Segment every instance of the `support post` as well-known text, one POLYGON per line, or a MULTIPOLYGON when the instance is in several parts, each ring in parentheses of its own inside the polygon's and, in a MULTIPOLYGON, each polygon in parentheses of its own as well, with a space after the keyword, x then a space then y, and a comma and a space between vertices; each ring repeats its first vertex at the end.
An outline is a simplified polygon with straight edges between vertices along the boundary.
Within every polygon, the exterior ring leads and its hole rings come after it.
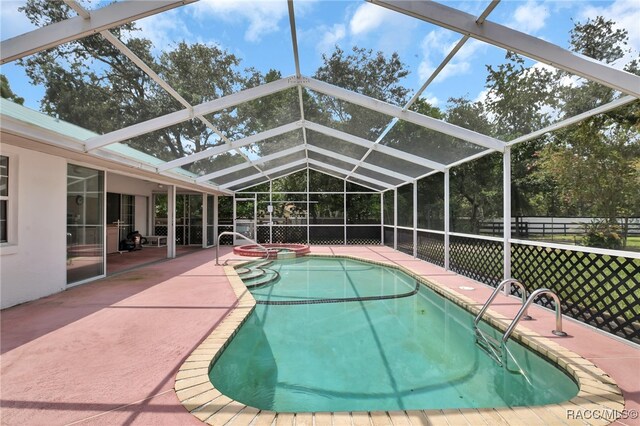
POLYGON ((208 226, 208 213, 207 206, 208 198, 207 194, 203 192, 202 195, 202 248, 206 248, 208 246, 207 242, 208 232, 207 224, 208 226))
POLYGON ((397 250, 397 239, 398 241, 397 235, 398 209, 398 192, 397 188, 398 187, 394 188, 394 217, 393 221, 394 227, 394 237, 393 246, 394 250, 397 250))
MULTIPOLYGON (((507 279, 511 278, 511 245, 510 241, 511 235, 511 147, 506 145, 503 155, 503 235, 504 267, 503 278, 507 279)), ((505 285, 505 295, 510 295, 510 285, 505 285)))
MULTIPOLYGON (((233 233, 237 232, 236 229, 236 215, 237 211, 236 204, 236 197, 234 193, 233 198, 232 219, 232 227, 233 233)), ((234 233, 233 238, 232 242, 232 246, 235 246, 236 242, 236 237, 234 233)))
POLYGON ((450 270, 450 202, 450 169, 447 168, 444 172, 444 267, 446 270, 450 270))
POLYGON ((417 211, 418 213, 417 200, 417 180, 414 180, 413 183, 413 257, 417 259, 417 228, 418 218, 417 211))
POLYGON ((380 229, 381 235, 381 242, 383 246, 385 244, 384 237, 384 193, 386 192, 381 192, 380 195, 380 221, 381 225, 380 229))
POLYGON ((310 241, 310 210, 309 191, 310 187, 309 176, 309 169, 307 166, 306 175, 307 184, 306 187, 306 221, 307 241, 307 245, 309 245, 310 241))
POLYGON ((273 196, 272 180, 269 180, 269 234, 269 243, 272 244, 273 242, 273 199, 272 194, 273 196))
POLYGON ((175 233, 176 219, 176 185, 168 185, 167 188, 167 217, 167 258, 176 258, 176 237, 175 233))
POLYGON ((218 236, 219 218, 218 220, 219 210, 218 206, 219 202, 219 197, 218 195, 214 195, 213 202, 214 203, 213 208, 213 245, 218 245, 218 236))
POLYGON ((344 244, 346 247, 347 243, 347 196, 346 189, 347 181, 343 179, 343 213, 344 235, 344 244))

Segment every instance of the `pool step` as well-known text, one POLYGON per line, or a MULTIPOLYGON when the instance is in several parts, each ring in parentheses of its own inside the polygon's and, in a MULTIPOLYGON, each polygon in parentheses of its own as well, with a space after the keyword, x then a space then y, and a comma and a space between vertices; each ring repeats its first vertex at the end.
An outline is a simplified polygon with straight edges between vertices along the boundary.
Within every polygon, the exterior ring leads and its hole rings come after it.
POLYGON ((263 269, 259 268, 253 268, 247 272, 239 275, 242 280, 245 281, 253 280, 261 277, 265 275, 266 273, 267 272, 263 269))
POLYGON ((257 277, 250 279, 245 280, 245 286, 248 288, 256 288, 265 286, 273 283, 279 280, 280 276, 278 272, 273 270, 268 269, 262 271, 265 273, 263 276, 257 277))
POLYGON ((260 268, 271 265, 274 262, 270 260, 265 260, 251 265, 251 268, 260 268))
POLYGON ((236 273, 240 276, 242 276, 251 272, 251 269, 250 269, 246 267, 239 267, 235 269, 236 273))

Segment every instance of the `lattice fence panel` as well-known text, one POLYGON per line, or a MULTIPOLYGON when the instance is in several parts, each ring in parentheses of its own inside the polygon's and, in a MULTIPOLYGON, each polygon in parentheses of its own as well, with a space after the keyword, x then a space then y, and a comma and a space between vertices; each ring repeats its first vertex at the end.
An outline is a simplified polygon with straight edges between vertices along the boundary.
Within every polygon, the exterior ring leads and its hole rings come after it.
MULTIPOLYGON (((555 292, 561 300, 563 314, 634 342, 640 344, 640 259, 610 256, 571 250, 565 250, 518 244, 513 244, 512 249, 512 276, 524 283, 529 291, 546 287, 555 292)), ((546 297, 541 297, 536 303, 552 308, 554 303, 546 297)))
POLYGON ((418 258, 422 259, 442 267, 444 267, 444 235, 430 232, 418 231, 418 239, 417 252, 418 258))
POLYGON ((185 239, 188 245, 202 245, 203 230, 202 226, 192 226, 187 230, 189 231, 188 235, 185 235, 185 239))
POLYGON ((310 244, 315 245, 344 245, 344 226, 310 226, 309 231, 310 244))
POLYGON ((210 246, 214 245, 216 243, 214 240, 214 226, 210 225, 207 225, 207 245, 210 246))
POLYGON ((307 244, 307 226, 272 226, 272 243, 300 243, 307 244))
POLYGON ((397 250, 408 254, 413 255, 413 231, 411 230, 397 228, 397 250))
POLYGON ((381 229, 379 225, 373 226, 347 226, 347 245, 381 245, 381 229))
MULTIPOLYGON (((226 235, 220 238, 220 245, 233 245, 233 236, 229 235, 226 235)), ((221 232, 233 231, 233 226, 231 225, 226 225, 222 226, 218 226, 218 234, 223 233, 221 232)))
POLYGON ((503 277, 503 243, 500 242, 473 238, 454 236, 450 236, 450 269, 460 274, 489 285, 495 286, 501 282, 503 277))
POLYGON ((175 229, 175 240, 177 245, 181 245, 188 244, 186 228, 183 226, 176 226, 175 229))
POLYGON ((265 244, 270 242, 270 233, 269 226, 256 226, 256 238, 257 242, 261 244, 265 244))
POLYGON ((154 226, 154 235, 159 236, 167 236, 168 234, 168 227, 165 225, 158 225, 154 226))
POLYGON ((394 232, 392 227, 389 227, 385 226, 384 229, 384 245, 393 248, 394 246, 394 232))

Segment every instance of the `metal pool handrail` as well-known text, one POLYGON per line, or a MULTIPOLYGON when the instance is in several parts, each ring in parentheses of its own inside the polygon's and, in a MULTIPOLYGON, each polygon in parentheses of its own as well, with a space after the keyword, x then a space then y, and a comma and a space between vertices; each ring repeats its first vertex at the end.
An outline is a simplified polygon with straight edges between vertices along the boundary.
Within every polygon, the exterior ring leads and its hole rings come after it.
POLYGON ((543 288, 534 291, 529 297, 525 304, 521 308, 508 328, 502 338, 502 343, 504 346, 526 310, 536 297, 542 294, 550 295, 554 299, 555 305, 556 326, 552 333, 557 336, 564 337, 568 335, 562 330, 562 319, 560 299, 554 292, 547 288, 543 288))
POLYGON ((231 231, 224 231, 218 235, 218 241, 216 247, 216 266, 220 266, 219 261, 219 250, 220 240, 222 236, 231 235, 237 236, 242 238, 246 240, 255 245, 261 249, 265 251, 265 258, 268 259, 269 255, 269 249, 253 240, 240 233, 231 231))
MULTIPOLYGON (((485 313, 489 306, 494 300, 499 292, 508 284, 513 284, 520 288, 522 292, 522 306, 524 307, 526 303, 527 299, 527 290, 525 286, 520 282, 514 279, 505 279, 496 287, 491 295, 487 300, 474 320, 474 324, 476 327, 485 313)), ((527 313, 525 308, 524 314, 524 319, 532 319, 527 313)))

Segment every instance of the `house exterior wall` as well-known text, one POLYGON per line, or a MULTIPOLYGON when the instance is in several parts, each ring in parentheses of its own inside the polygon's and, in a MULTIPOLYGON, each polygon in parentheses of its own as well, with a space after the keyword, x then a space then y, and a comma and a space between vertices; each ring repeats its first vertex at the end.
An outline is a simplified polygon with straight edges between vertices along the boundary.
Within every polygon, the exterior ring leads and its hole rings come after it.
POLYGON ((4 155, 9 156, 9 168, 15 172, 10 178, 9 186, 11 202, 8 215, 13 234, 8 243, 0 247, 0 308, 4 308, 59 292, 66 288, 66 190, 67 161, 63 158, 10 145, 2 144, 0 151, 4 155))

